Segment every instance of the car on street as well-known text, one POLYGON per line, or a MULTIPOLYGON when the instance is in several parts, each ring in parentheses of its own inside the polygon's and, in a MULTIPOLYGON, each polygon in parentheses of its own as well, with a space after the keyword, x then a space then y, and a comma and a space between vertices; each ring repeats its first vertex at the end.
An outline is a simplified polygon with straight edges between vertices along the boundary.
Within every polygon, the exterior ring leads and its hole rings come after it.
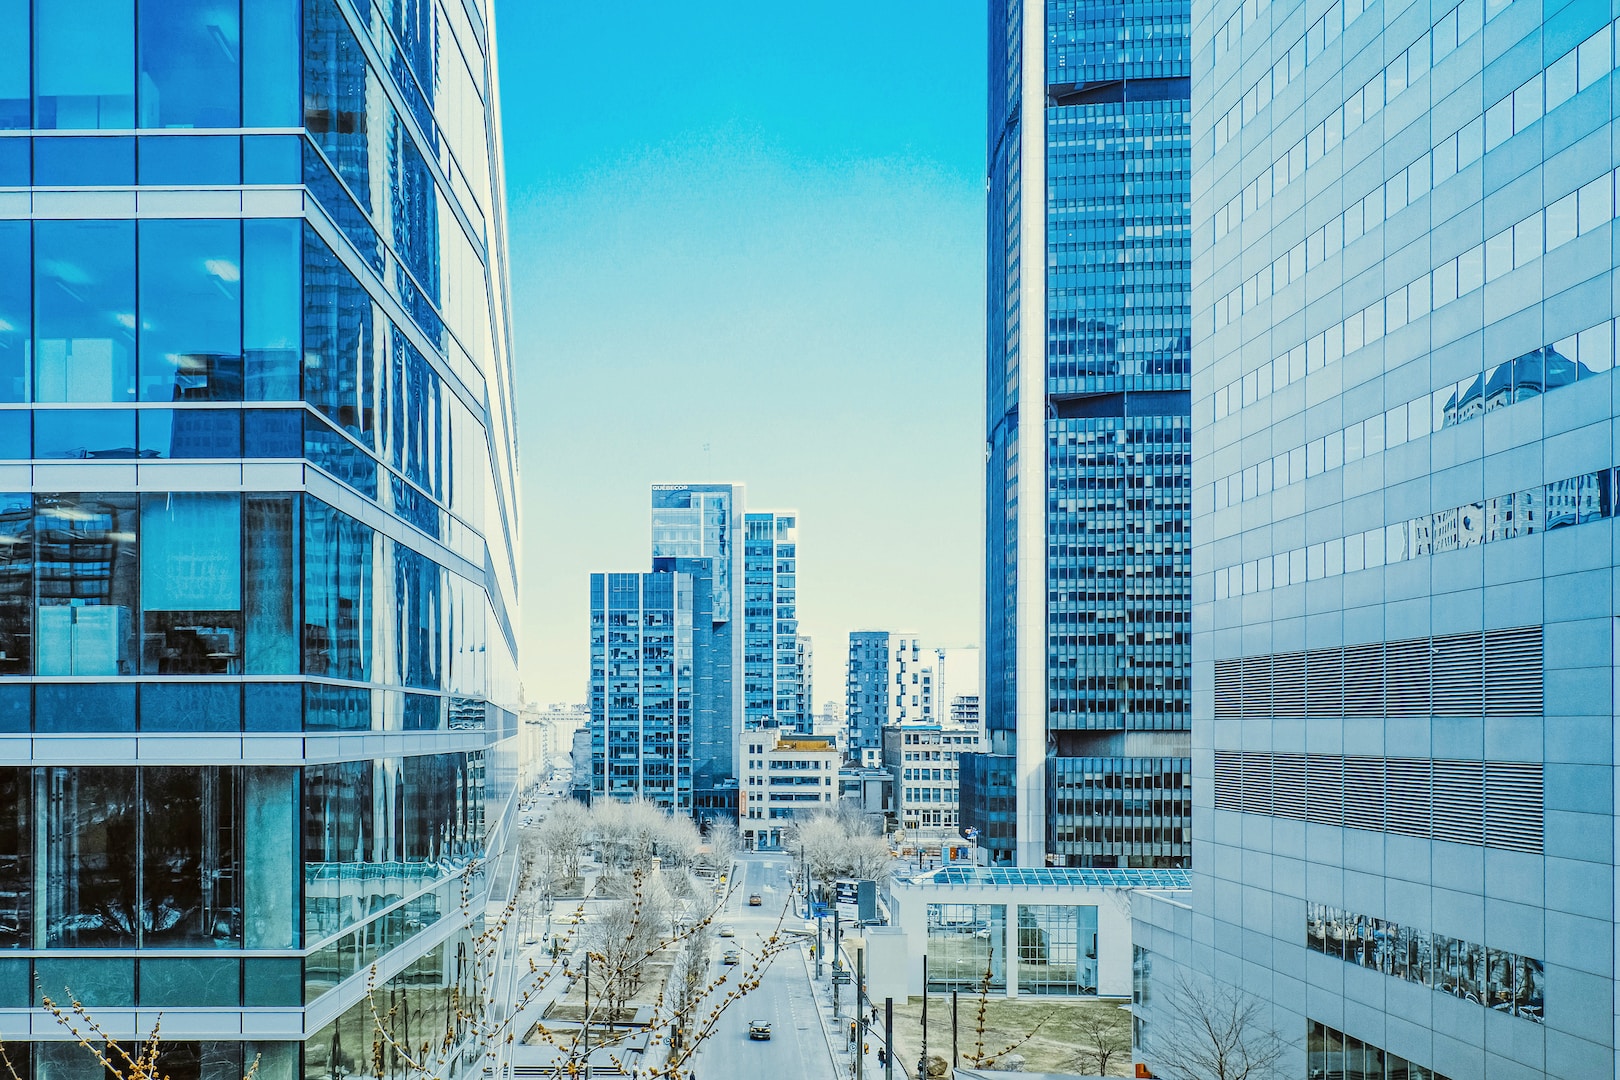
POLYGON ((771 1040, 771 1022, 760 1020, 754 1020, 749 1023, 749 1039, 754 1040, 771 1040))
POLYGON ((729 925, 720 925, 718 932, 718 936, 722 938, 735 938, 735 931, 733 927, 729 925))
POLYGON ((727 949, 722 956, 722 964, 729 966, 739 965, 740 961, 740 952, 735 949, 727 949))
POLYGON ((761 906, 763 902, 762 897, 758 894, 750 894, 748 901, 748 906, 761 906))

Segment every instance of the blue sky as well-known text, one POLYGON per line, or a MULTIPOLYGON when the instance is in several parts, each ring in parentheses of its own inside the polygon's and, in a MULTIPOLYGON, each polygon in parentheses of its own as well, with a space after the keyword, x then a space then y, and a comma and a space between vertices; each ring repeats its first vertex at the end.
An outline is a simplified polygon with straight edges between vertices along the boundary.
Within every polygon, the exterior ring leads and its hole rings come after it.
POLYGON ((953 1, 929 6, 824 0, 792 5, 506 1, 497 5, 525 515, 524 684, 531 701, 583 700, 588 670, 588 573, 648 568, 648 485, 668 481, 742 481, 752 507, 800 510, 800 629, 815 638, 815 700, 841 699, 848 630, 869 627, 911 628, 947 646, 978 643, 983 442, 985 17, 981 4, 953 1))

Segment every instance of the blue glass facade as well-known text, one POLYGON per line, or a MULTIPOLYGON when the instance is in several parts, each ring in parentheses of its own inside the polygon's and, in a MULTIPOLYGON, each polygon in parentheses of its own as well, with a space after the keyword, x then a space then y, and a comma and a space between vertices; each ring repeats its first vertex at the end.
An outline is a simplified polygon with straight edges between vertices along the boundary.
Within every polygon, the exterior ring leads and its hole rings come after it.
POLYGON ((846 673, 846 752, 849 758, 869 767, 875 766, 881 761, 882 729, 889 722, 890 678, 890 631, 852 631, 850 635, 846 673))
MULTIPOLYGON (((691 812, 693 804, 694 625, 702 621, 694 595, 694 578, 684 572, 592 574, 591 580, 591 677, 592 797, 626 801, 640 797, 677 812, 691 812)), ((712 601, 705 595, 701 616, 712 620, 712 601)))
POLYGON ((964 820, 997 841, 989 850, 995 861, 1041 858, 1079 866, 1179 866, 1191 855, 1184 812, 1121 833, 1073 810, 1074 799, 1054 792, 1094 773, 1065 763, 1112 753, 1123 732, 1179 733, 1179 739, 1155 739, 1191 771, 1186 746, 1190 695, 1190 279, 1189 4, 1151 2, 1093 6, 1052 0, 1033 10, 1015 2, 992 4, 990 23, 989 237, 985 718, 993 753, 1015 759, 1024 814, 1016 852, 978 811, 964 806, 964 820), (1022 198, 1025 179, 1043 176, 1043 206, 1022 198), (1039 369, 1022 361, 1037 348, 1045 357, 1039 369), (1028 254, 1038 245, 1041 269, 1034 278, 1028 254))
MULTIPOLYGON (((369 1041, 336 1037, 359 1021, 368 967, 419 986, 424 1009, 446 1017, 458 987, 453 955, 475 929, 458 908, 465 868, 503 855, 516 771, 517 482, 491 33, 488 5, 387 0, 16 0, 0 11, 0 337, 0 740, 5 743, 0 869, 0 1011, 9 1030, 26 1029, 31 985, 107 1007, 164 1008, 174 1078, 223 1074, 258 1056, 272 1077, 340 1075, 369 1067, 369 1041), (220 1041, 220 1031, 254 1031, 253 1041, 220 1041)), ((60 1046, 7 1041, 26 1078, 78 1067, 60 1046)))
POLYGON ((794 512, 746 512, 744 552, 743 729, 776 726, 809 735, 812 719, 804 695, 805 679, 797 648, 796 551, 797 516, 794 512))

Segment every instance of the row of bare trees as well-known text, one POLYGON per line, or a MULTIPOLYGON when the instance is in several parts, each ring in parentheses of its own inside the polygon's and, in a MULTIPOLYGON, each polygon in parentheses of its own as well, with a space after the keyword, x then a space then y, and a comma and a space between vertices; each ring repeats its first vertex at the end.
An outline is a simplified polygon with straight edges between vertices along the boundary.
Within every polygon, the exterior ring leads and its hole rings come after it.
POLYGON ((812 883, 825 884, 839 878, 872 879, 881 885, 891 874, 894 860, 888 841, 875 827, 868 816, 844 807, 830 812, 819 813, 794 823, 790 841, 790 850, 802 859, 812 883))

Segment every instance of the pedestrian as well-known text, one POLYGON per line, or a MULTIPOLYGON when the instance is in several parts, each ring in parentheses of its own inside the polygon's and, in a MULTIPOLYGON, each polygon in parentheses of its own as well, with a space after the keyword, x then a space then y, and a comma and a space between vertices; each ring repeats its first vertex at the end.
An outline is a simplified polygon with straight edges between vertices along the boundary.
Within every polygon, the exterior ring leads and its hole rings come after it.
POLYGON ((887 1052, 885 1048, 880 1046, 877 1051, 876 1055, 878 1064, 881 1066, 886 1065, 887 1061, 887 1052))

